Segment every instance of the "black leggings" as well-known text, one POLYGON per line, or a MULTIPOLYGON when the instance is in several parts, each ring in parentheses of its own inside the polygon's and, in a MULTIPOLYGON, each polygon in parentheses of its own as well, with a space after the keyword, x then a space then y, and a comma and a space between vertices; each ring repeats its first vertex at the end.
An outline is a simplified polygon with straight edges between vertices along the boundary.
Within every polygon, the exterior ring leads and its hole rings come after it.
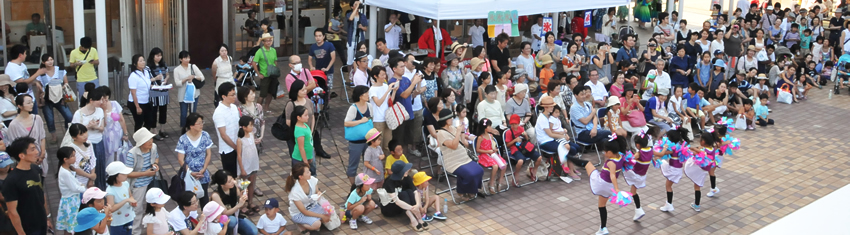
POLYGON ((130 109, 134 122, 134 131, 140 130, 143 126, 149 129, 156 127, 156 116, 150 103, 144 104, 139 104, 140 109, 141 107, 142 112, 141 114, 137 112, 135 104, 132 102, 128 101, 127 107, 130 109))

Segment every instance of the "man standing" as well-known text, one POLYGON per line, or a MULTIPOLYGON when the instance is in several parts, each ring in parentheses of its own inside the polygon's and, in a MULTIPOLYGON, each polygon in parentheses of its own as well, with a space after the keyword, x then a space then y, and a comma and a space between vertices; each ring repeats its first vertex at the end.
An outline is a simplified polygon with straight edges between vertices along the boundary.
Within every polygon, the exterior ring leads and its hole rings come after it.
POLYGON ((78 97, 81 97, 84 92, 84 88, 85 84, 92 83, 99 86, 99 81, 96 72, 96 67, 99 63, 98 51, 92 47, 92 39, 89 37, 84 37, 80 39, 80 47, 72 51, 71 52, 69 57, 70 67, 75 68, 77 85, 78 97))
POLYGON ((385 35, 384 37, 386 41, 386 46, 391 50, 399 50, 399 45, 401 41, 402 32, 402 28, 400 23, 398 20, 398 13, 392 13, 389 17, 389 23, 384 27, 385 35))
MULTIPOLYGON (((269 33, 265 33, 261 38, 263 45, 256 53, 253 58, 254 63, 253 68, 257 74, 257 78, 260 80, 259 91, 260 102, 267 113, 270 113, 269 105, 271 100, 275 98, 277 88, 279 83, 278 79, 279 73, 275 76, 269 76, 269 67, 276 67, 277 54, 275 49, 271 47, 273 41, 273 37, 269 33)), ((222 96, 227 95, 223 93, 218 93, 217 95, 222 96)))
POLYGON ((532 49, 535 53, 540 50, 541 42, 541 37, 543 30, 542 25, 543 27, 543 16, 539 15, 537 18, 536 24, 532 25, 530 30, 532 37, 532 49))
POLYGON ((291 84, 296 80, 301 80, 306 84, 306 88, 311 91, 316 87, 315 81, 310 73, 305 69, 303 67, 300 56, 296 55, 291 55, 289 58, 290 73, 286 76, 285 81, 285 91, 289 92, 291 84))
POLYGON ((597 111, 589 101, 591 98, 590 88, 585 86, 576 86, 574 89, 574 94, 576 94, 577 104, 570 107, 570 114, 571 120, 578 133, 576 140, 588 144, 594 144, 599 142, 611 135, 610 131, 600 128, 597 111))
POLYGON ((48 209, 43 188, 43 183, 41 172, 35 162, 37 162, 39 157, 39 151, 35 143, 35 139, 27 136, 16 139, 12 142, 7 149, 8 154, 19 162, 13 171, 9 172, 3 184, 2 190, 2 194, 6 202, 7 211, 6 212, 17 234, 31 234, 46 235, 49 227, 51 227, 51 215, 47 213, 48 209))
MULTIPOLYGON (((622 48, 617 52, 616 56, 616 60, 619 64, 623 61, 630 61, 630 63, 635 64, 638 62, 637 55, 637 51, 634 47, 635 43, 635 35, 626 35, 626 39, 624 43, 622 48)), ((633 68, 628 71, 633 74, 635 72, 633 68)))
MULTIPOLYGON (((326 73, 328 88, 333 89, 333 65, 336 59, 335 48, 332 44, 326 42, 324 29, 319 28, 314 31, 314 37, 316 41, 316 44, 311 45, 308 55, 308 63, 311 71, 318 69, 326 73), (315 65, 313 61, 314 57, 316 61, 315 65)), ((334 92, 331 96, 335 96, 334 92)))
MULTIPOLYGON (((422 85, 421 82, 412 83, 410 87, 413 87, 412 96, 413 94, 412 111, 411 115, 413 118, 412 128, 417 128, 422 126, 423 118, 423 107, 420 93, 421 94, 426 91, 426 87, 422 85)), ((403 77, 410 78, 418 74, 414 63, 415 59, 412 54, 404 55, 404 72, 403 77)), ((418 134, 414 134, 413 137, 412 142, 408 144, 409 152, 416 157, 421 157, 421 152, 416 149, 414 143, 420 143, 422 140, 422 136, 418 134)))
POLYGON ((414 73, 412 82, 408 77, 404 76, 406 68, 403 58, 391 58, 389 61, 389 66, 391 67, 393 72, 392 77, 388 82, 388 84, 392 84, 398 82, 398 91, 393 99, 395 103, 400 102, 404 107, 409 116, 410 117, 397 127, 393 132, 393 137, 399 139, 402 146, 405 144, 413 145, 413 135, 419 135, 418 126, 414 126, 414 113, 412 105, 416 84, 421 83, 421 75, 418 73, 414 73))
POLYGON ((386 65, 388 61, 389 57, 389 54, 391 50, 388 48, 386 40, 384 39, 379 38, 376 42, 376 46, 377 52, 381 55, 377 58, 381 61, 382 65, 386 65))
MULTIPOLYGON (((45 69, 39 69, 35 75, 30 75, 24 62, 26 58, 27 47, 23 45, 14 45, 9 52, 9 61, 6 66, 5 74, 9 75, 10 79, 16 83, 25 83, 29 85, 29 89, 25 92, 33 98, 33 107, 32 114, 38 114, 38 108, 33 89, 34 84, 40 84, 35 82, 37 77, 45 73, 45 69)), ((23 90, 18 92, 24 92, 23 90)))
POLYGON ((237 171, 237 163, 236 140, 239 127, 240 112, 235 104, 236 98, 235 86, 231 83, 222 83, 218 89, 218 93, 221 97, 221 102, 216 108, 213 115, 213 120, 218 138, 219 153, 221 158, 223 169, 228 171, 234 177, 236 177, 237 171))
MULTIPOLYGON (((484 35, 486 32, 486 28, 482 26, 482 21, 484 20, 478 19, 473 21, 474 25, 469 28, 468 33, 469 37, 467 43, 468 43, 472 44, 472 48, 474 48, 478 46, 484 46, 484 35)), ((473 55, 476 56, 478 55, 473 55)))
POLYGON ((438 57, 437 55, 438 53, 442 55, 442 48, 451 45, 452 42, 450 36, 446 30, 439 28, 439 21, 432 19, 430 19, 432 25, 429 30, 424 30, 418 41, 419 49, 423 49, 428 51, 428 57, 438 57), (436 45, 438 39, 440 43, 439 49, 436 45))
MULTIPOLYGON (((365 14, 361 13, 360 9, 361 3, 359 0, 351 0, 350 6, 352 6, 352 10, 345 15, 348 21, 347 25, 347 29, 349 34, 345 60, 342 62, 353 61, 353 56, 356 50, 355 48, 358 43, 364 41, 366 38, 365 34, 368 30, 368 19, 365 14)), ((329 87, 333 87, 330 82, 331 78, 331 74, 328 74, 329 83, 329 87)), ((316 39, 317 43, 320 40, 316 39)))
POLYGON ((841 39, 841 33, 844 29, 843 25, 844 21, 842 17, 844 8, 836 8, 835 15, 830 21, 829 27, 827 28, 829 31, 829 40, 837 57, 842 52, 841 47, 844 43, 841 39))
POLYGON ((777 17, 773 12, 773 7, 774 6, 770 5, 766 7, 764 14, 761 19, 761 27, 765 32, 769 32, 769 31, 773 26, 777 17))
MULTIPOLYGON (((501 67, 510 67, 511 63, 511 54, 509 48, 507 48, 509 37, 506 33, 500 33, 496 38, 497 46, 492 48, 488 54, 490 60, 492 64, 492 71, 498 72, 502 72, 501 67)), ((493 80, 492 84, 496 84, 493 80)))

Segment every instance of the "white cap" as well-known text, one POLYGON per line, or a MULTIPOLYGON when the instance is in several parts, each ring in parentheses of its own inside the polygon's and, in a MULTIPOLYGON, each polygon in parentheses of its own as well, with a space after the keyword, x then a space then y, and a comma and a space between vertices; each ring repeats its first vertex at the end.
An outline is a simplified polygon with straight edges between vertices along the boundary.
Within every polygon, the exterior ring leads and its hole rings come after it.
POLYGON ((146 202, 151 203, 163 205, 167 203, 170 199, 171 197, 163 192, 160 188, 153 187, 148 190, 145 197, 146 202))
POLYGON ((118 161, 115 161, 111 163, 106 167, 107 176, 111 176, 119 174, 130 174, 133 170, 134 169, 125 166, 122 162, 118 161))

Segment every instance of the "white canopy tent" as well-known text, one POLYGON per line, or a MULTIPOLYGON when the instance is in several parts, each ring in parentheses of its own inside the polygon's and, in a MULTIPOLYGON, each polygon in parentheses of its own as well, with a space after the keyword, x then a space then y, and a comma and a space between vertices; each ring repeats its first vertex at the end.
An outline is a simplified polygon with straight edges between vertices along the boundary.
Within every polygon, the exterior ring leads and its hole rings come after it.
POLYGON ((520 15, 528 15, 555 12, 568 11, 614 7, 628 4, 630 0, 594 0, 590 1, 572 0, 560 0, 556 1, 546 0, 406 0, 402 1, 396 0, 365 0, 364 3, 368 5, 400 11, 419 16, 433 19, 446 20, 480 19, 487 18, 489 12, 494 11, 517 10, 520 15))

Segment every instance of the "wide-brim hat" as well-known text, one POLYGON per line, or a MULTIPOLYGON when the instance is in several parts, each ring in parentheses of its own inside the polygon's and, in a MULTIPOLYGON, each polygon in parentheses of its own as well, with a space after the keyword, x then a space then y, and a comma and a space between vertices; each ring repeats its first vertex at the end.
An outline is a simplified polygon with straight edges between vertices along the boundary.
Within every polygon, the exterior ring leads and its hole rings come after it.
POLYGON ((466 48, 467 46, 465 44, 461 44, 458 42, 454 42, 453 44, 452 42, 450 49, 451 47, 452 53, 453 54, 455 54, 458 49, 462 48, 466 48))
POLYGON ((554 63, 554 62, 551 56, 549 55, 544 55, 546 56, 541 56, 540 60, 540 64, 545 66, 546 65, 554 63))
POLYGON ((365 136, 367 142, 370 142, 381 135, 381 132, 376 129, 377 128, 373 128, 369 130, 365 136))
POLYGON ((273 36, 269 33, 264 33, 260 38, 260 40, 264 40, 266 39, 273 38, 273 36))
POLYGON ((539 105, 545 107, 551 107, 555 105, 556 105, 553 98, 549 96, 545 96, 540 99, 539 105))
POLYGON ((410 163, 405 163, 402 161, 396 161, 391 165, 391 170, 392 174, 390 175, 390 179, 393 180, 401 180, 404 176, 404 174, 412 168, 412 164, 410 163))
POLYGON ((16 84, 16 83, 12 81, 9 75, 5 74, 0 74, 0 86, 5 85, 10 85, 15 86, 16 84))
POLYGON ((610 108, 611 107, 616 105, 620 105, 621 104, 619 98, 620 97, 614 96, 609 96, 608 99, 606 107, 610 108))
POLYGON ((471 68, 474 70, 476 68, 484 62, 485 61, 477 57, 473 57, 470 61, 471 68))
POLYGON ((413 175, 413 182, 415 186, 418 186, 425 182, 429 181, 432 177, 427 175, 425 172, 419 172, 413 175))
POLYGON ((105 214, 99 212, 93 207, 90 207, 83 209, 77 213, 76 219, 77 224, 74 228, 74 232, 82 232, 92 228, 102 221, 105 217, 105 214))
POLYGON ((220 215, 221 215, 225 208, 214 201, 209 201, 203 208, 203 213, 206 217, 205 218, 206 222, 210 223, 214 221, 220 215))
POLYGON ((725 62, 721 59, 719 59, 715 61, 714 66, 716 66, 724 68, 726 67, 725 62))
POLYGON ((133 134, 133 138, 135 142, 135 147, 137 148, 151 139, 156 135, 152 133, 146 128, 141 128, 133 134))
POLYGON ((759 74, 758 74, 756 78, 759 80, 766 80, 769 78, 763 73, 759 74))

